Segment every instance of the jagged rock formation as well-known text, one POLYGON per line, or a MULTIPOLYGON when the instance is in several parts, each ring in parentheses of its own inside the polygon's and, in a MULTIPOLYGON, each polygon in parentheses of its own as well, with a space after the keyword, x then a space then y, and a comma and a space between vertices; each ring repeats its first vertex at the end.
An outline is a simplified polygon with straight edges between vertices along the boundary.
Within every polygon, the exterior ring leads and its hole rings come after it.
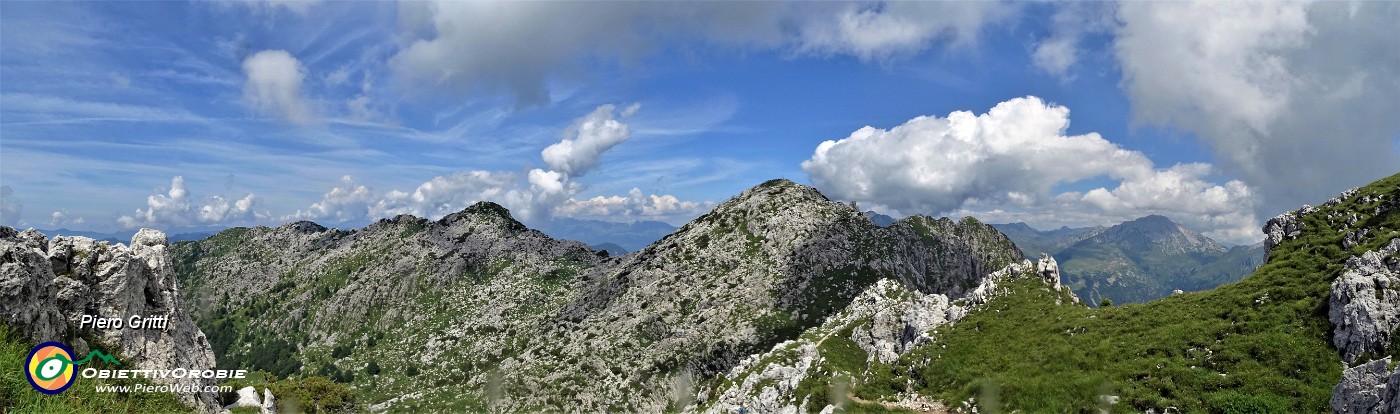
POLYGON ((1333 341, 1346 363, 1353 363, 1364 354, 1383 355, 1393 342, 1392 336, 1400 325, 1400 260, 1396 260, 1395 253, 1400 250, 1400 237, 1378 251, 1370 251, 1346 261, 1344 273, 1333 282, 1329 299, 1329 318, 1335 327, 1333 341))
POLYGON ((390 410, 432 407, 477 410, 662 411, 677 404, 689 377, 701 382, 728 371, 746 357, 795 337, 842 309, 876 280, 892 279, 914 291, 959 296, 979 286, 984 275, 1018 259, 1019 254, 1006 237, 973 219, 956 221, 914 216, 881 229, 849 206, 830 201, 812 188, 776 179, 750 189, 648 247, 621 257, 605 258, 578 242, 553 240, 514 221, 504 209, 486 202, 434 222, 402 215, 349 233, 302 222, 277 228, 235 229, 176 248, 189 302, 196 305, 223 361, 245 361, 305 373, 360 372, 371 361, 384 368, 377 378, 360 375, 348 380, 356 387, 375 390, 369 405, 390 410), (289 344, 293 352, 278 358, 258 358, 266 344, 289 344))
MULTIPOLYGON (((756 412, 792 413, 816 411, 833 412, 837 403, 825 395, 827 385, 863 376, 873 363, 890 364, 915 347, 931 343, 936 336, 938 328, 954 324, 995 297, 1009 293, 1003 286, 1009 279, 1021 277, 1040 279, 1078 306, 1079 300, 1070 291, 1055 284, 1058 279, 1052 257, 1035 263, 1024 260, 987 275, 977 287, 952 301, 944 294, 928 294, 910 290, 895 280, 882 279, 862 292, 845 309, 829 318, 820 326, 806 331, 797 339, 780 343, 767 352, 747 357, 719 379, 717 389, 701 389, 694 405, 686 410, 710 413, 729 413, 743 407, 756 412)), ((908 395, 905 399, 926 405, 918 395, 908 395)))
MULTIPOLYGON (((123 368, 156 369, 213 369, 215 362, 208 341, 186 312, 169 254, 165 234, 144 228, 134 235, 129 246, 93 240, 86 237, 56 237, 50 241, 34 230, 20 233, 9 227, 0 227, 0 319, 36 342, 53 340, 67 343, 78 355, 89 351, 89 340, 96 340, 108 347, 105 351, 121 354, 123 368), (126 320, 133 316, 168 316, 167 329, 98 329, 80 326, 83 315, 126 320)), ((203 411, 218 411, 217 397, 211 393, 177 394, 183 402, 203 411)), ((203 386, 213 384, 215 380, 151 378, 157 383, 203 386)))
POLYGON ((1386 357, 1343 370, 1342 379, 1334 389, 1330 402, 1330 407, 1334 413, 1364 414, 1389 414, 1400 408, 1400 367, 1393 372, 1388 369, 1390 358, 1386 357))
POLYGON ((1037 271, 1045 282, 1052 285, 1057 289, 1061 287, 1059 267, 1055 259, 1047 254, 1042 253, 1041 258, 1036 267, 1037 271))

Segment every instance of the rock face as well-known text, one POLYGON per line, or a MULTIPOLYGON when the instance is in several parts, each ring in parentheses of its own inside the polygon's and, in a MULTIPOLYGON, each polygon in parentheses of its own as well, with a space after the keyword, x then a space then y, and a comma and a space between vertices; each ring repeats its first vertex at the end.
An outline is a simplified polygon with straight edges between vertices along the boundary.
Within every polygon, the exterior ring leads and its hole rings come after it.
MULTIPOLYGON (((845 311, 856 318, 870 318, 870 323, 855 326, 850 337, 857 345, 876 360, 885 363, 891 363, 911 348, 931 341, 930 331, 949 322, 951 306, 947 297, 939 294, 924 294, 903 289, 898 283, 887 279, 883 279, 857 297, 845 311)), ((955 316, 961 312, 952 312, 955 316)))
POLYGON ((1333 282, 1329 297, 1329 318, 1334 327, 1333 343, 1342 355, 1344 361, 1351 364, 1364 354, 1383 355, 1395 339, 1391 337, 1400 324, 1400 261, 1394 256, 1400 249, 1400 238, 1390 240, 1390 244, 1378 251, 1370 251, 1346 261, 1344 272, 1333 282))
POLYGON ((1334 413, 1361 414, 1389 414, 1400 407, 1400 383, 1400 367, 1393 372, 1387 370, 1391 358, 1387 357, 1346 369, 1339 383, 1333 390, 1329 405, 1334 413))
MULTIPOLYGON (((4 322, 37 342, 53 340, 68 343, 78 355, 89 351, 88 340, 96 339, 110 348, 105 350, 122 356, 123 367, 138 367, 142 369, 212 369, 216 365, 208 341, 185 310, 164 233, 144 228, 134 236, 129 247, 83 237, 55 237, 52 241, 32 230, 21 233, 7 227, 0 227, 0 315, 4 322), (97 329, 79 324, 84 316, 118 318, 127 323, 133 316, 166 318, 166 329, 97 329)), ((176 394, 188 405, 206 411, 219 410, 214 393, 176 394)), ((181 379, 150 379, 154 382, 198 386, 212 385, 215 380, 181 379)))
POLYGON ((54 270, 47 255, 48 245, 42 234, 32 230, 21 233, 10 227, 0 227, 0 317, 14 329, 27 335, 34 341, 58 340, 68 333, 67 320, 55 301, 57 289, 53 276, 54 270))
POLYGON ((1055 259, 1047 254, 1042 253, 1042 257, 1036 267, 1038 272, 1046 283, 1050 284, 1057 289, 1061 287, 1061 282, 1060 278, 1059 267, 1055 259))

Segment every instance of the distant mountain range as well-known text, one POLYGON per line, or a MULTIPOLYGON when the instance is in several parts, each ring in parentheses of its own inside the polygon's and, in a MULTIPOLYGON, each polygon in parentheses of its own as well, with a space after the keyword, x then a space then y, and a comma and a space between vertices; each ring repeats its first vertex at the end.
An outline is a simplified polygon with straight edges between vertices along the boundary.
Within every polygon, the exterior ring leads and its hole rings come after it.
POLYGON ((606 248, 605 244, 613 244, 621 248, 623 252, 639 250, 675 231, 677 227, 658 221, 639 221, 625 223, 567 218, 555 218, 549 221, 537 224, 540 231, 556 239, 581 241, 591 246, 601 246, 610 253, 615 255, 620 252, 606 248))
POLYGON ((1151 215, 1109 227, 1062 228, 1044 231, 1033 228, 1024 223, 998 224, 991 225, 1013 240, 1027 258, 1038 257, 1042 253, 1054 256, 1059 262, 1065 282, 1080 296, 1094 304, 1106 297, 1117 303, 1139 303, 1167 296, 1175 290, 1190 291, 1206 290, 1241 279, 1262 264, 1264 256, 1263 243, 1228 248, 1209 238, 1159 215, 1151 215))

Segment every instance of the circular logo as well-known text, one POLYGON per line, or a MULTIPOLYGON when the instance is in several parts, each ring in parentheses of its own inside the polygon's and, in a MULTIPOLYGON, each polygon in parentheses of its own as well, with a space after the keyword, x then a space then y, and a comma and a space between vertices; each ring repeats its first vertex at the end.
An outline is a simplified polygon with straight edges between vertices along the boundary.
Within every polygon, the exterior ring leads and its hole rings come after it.
POLYGON ((30 383, 36 390, 46 394, 58 394, 70 387, 74 381, 75 375, 71 349, 59 342, 45 342, 33 348, 27 360, 25 374, 30 383))

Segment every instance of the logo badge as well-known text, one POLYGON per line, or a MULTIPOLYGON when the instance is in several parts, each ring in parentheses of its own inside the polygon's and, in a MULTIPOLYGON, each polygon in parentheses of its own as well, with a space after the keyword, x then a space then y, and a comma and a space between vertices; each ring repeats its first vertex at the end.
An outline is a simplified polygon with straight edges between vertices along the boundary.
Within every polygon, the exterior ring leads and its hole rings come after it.
POLYGON ((72 350, 65 345, 57 342, 45 342, 33 348, 27 360, 25 374, 30 383, 36 390, 46 394, 58 394, 64 391, 73 384, 75 377, 75 365, 73 361, 72 350))

